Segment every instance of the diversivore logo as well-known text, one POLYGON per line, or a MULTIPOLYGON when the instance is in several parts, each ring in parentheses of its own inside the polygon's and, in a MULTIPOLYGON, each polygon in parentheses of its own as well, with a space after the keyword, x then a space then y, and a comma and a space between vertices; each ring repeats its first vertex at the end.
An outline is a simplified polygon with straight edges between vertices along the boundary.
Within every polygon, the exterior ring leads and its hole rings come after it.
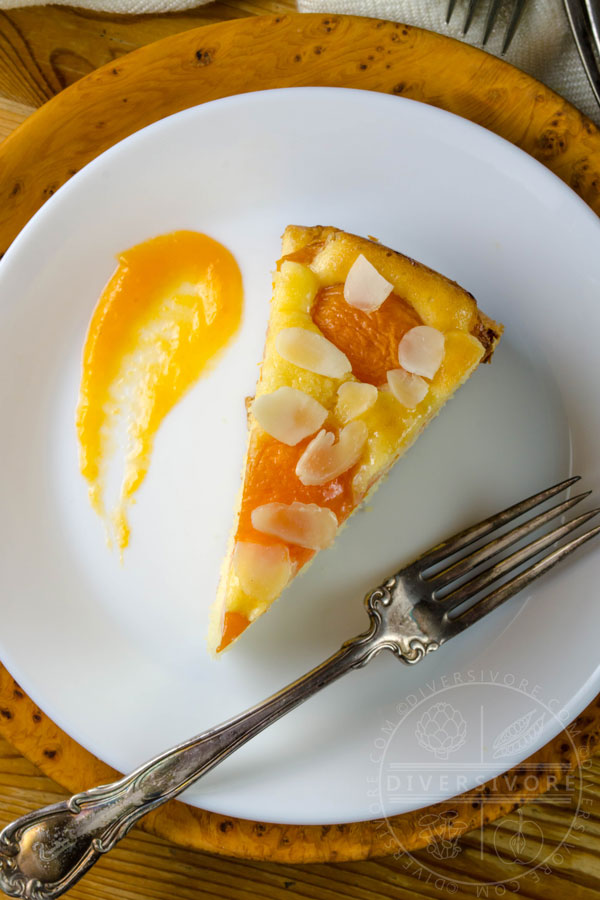
MULTIPOLYGON (((388 832, 391 853, 395 851, 407 870, 412 868, 420 878, 430 880, 439 889, 455 894, 460 884, 482 896, 498 896, 520 892, 524 878, 538 880, 569 853, 569 836, 583 828, 582 820, 588 818, 583 797, 584 762, 568 775, 560 791, 551 791, 558 781, 555 764, 527 759, 552 735, 559 731, 577 760, 573 729, 565 725, 569 716, 557 698, 545 698, 541 687, 511 673, 472 670, 433 680, 402 699, 395 708, 395 717, 384 721, 371 749, 367 790, 373 815, 388 832), (562 832, 547 845, 541 828, 524 804, 515 815, 494 820, 492 839, 493 852, 504 865, 493 868, 491 876, 477 882, 448 877, 448 861, 458 857, 466 844, 460 841, 466 829, 474 826, 473 812, 477 809, 480 823, 485 820, 487 804, 511 806, 525 796, 549 791, 544 800, 570 810, 562 832), (418 860, 405 847, 405 828, 393 818, 396 814, 414 810, 410 834, 416 833, 421 850, 418 860), (453 797, 451 804, 437 805, 453 797), (508 877, 496 877, 499 871, 508 877)), ((485 857, 489 861, 489 834, 485 857)))

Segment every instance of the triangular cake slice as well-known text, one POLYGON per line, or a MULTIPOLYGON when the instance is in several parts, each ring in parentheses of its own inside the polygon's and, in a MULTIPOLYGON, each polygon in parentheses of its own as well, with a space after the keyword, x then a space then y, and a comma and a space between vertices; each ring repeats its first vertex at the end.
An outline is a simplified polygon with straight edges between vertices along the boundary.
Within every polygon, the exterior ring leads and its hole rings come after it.
POLYGON ((330 227, 288 227, 283 237, 283 256, 277 265, 263 363, 254 401, 248 406, 249 439, 238 511, 211 621, 209 645, 212 652, 225 650, 267 608, 319 550, 330 545, 339 529, 480 362, 489 361, 503 328, 480 312, 472 295, 453 282, 412 259, 377 243, 330 227))

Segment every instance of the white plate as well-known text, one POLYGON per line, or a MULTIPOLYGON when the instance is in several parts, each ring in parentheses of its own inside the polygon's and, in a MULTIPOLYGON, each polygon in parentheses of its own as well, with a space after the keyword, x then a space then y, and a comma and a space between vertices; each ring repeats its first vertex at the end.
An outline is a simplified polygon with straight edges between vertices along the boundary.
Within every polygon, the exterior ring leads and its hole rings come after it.
MULTIPOLYGON (((11 247, 0 265, 0 394, 2 454, 0 542, 2 615, 0 658, 32 697, 69 735, 120 771, 254 703, 317 663, 363 627, 362 593, 418 551, 458 528, 577 470, 589 486, 600 485, 600 411, 597 400, 600 269, 600 225, 584 203, 541 165, 487 131, 429 106, 369 92, 302 88, 232 97, 174 115, 130 137, 84 168, 43 207, 11 247), (370 504, 243 640, 217 663, 209 660, 203 639, 238 486, 245 435, 244 397, 253 390, 267 320, 271 269, 279 254, 279 237, 287 223, 328 224, 376 237, 440 270, 472 291, 485 311, 506 324, 506 334, 492 366, 481 369, 422 437, 370 504), (151 236, 181 228, 199 229, 226 243, 239 260, 246 285, 242 330, 212 375, 202 380, 172 413, 159 432, 151 469, 132 514, 132 540, 123 564, 106 547, 101 523, 91 510, 78 468, 74 420, 81 350, 90 314, 121 250, 151 236)), ((407 694, 425 702, 458 673, 473 686, 450 701, 466 720, 476 712, 492 737, 472 735, 450 760, 466 768, 466 780, 441 779, 422 793, 381 791, 387 813, 414 808, 492 776, 551 738, 561 727, 551 710, 573 718, 599 690, 597 636, 600 630, 599 557, 589 550, 414 669, 383 655, 363 671, 349 675, 246 746, 185 795, 189 802, 221 813, 281 822, 318 823, 367 819, 379 813, 377 753, 385 744, 386 722, 397 723, 407 694), (488 673, 536 686, 549 711, 525 750, 494 758, 492 736, 531 707, 529 688, 501 693, 488 673)), ((409 767, 430 758, 411 725, 394 736, 395 762, 409 767)), ((437 755, 438 771, 455 771, 437 755)))

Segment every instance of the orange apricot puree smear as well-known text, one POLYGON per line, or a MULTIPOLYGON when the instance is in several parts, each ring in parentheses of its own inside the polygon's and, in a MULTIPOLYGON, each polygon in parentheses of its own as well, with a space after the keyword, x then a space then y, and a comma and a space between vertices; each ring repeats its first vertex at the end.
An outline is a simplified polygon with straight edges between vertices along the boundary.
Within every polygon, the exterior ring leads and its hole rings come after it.
POLYGON ((131 533, 126 512, 148 471, 155 435, 164 418, 230 341, 240 325, 243 299, 242 277, 235 259, 226 247, 204 234, 192 231, 178 231, 145 241, 120 254, 117 269, 101 295, 90 322, 83 353, 82 373, 76 423, 80 452, 80 470, 87 481, 90 500, 96 511, 106 519, 110 537, 122 551, 128 544, 131 533), (123 472, 118 496, 107 514, 106 489, 107 468, 120 430, 125 430, 123 472))

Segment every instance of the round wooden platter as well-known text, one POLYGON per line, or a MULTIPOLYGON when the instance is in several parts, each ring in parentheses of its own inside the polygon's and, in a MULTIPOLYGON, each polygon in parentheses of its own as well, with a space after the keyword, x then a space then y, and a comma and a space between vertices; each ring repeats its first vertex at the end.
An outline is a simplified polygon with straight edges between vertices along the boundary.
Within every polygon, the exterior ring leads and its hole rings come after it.
MULTIPOLYGON (((88 75, 44 105, 0 145, 0 256, 44 201, 85 164, 124 137, 161 118, 191 106, 233 94, 279 87, 315 85, 361 88, 404 96, 443 108, 470 119, 508 139, 546 165, 574 189, 596 212, 600 212, 600 134, 593 124, 549 89, 498 59, 468 46, 432 33, 391 22, 346 16, 294 14, 243 19, 188 31, 144 47, 88 75)), ((298 863, 360 859, 418 848, 430 840, 435 828, 426 835, 416 826, 424 811, 397 816, 388 822, 372 821, 330 826, 284 826, 223 817, 173 801, 142 820, 142 828, 184 846, 246 858, 298 863)), ((567 740, 563 733, 527 761, 539 765, 539 779, 525 779, 530 764, 460 798, 430 807, 428 812, 439 815, 439 834, 456 819, 455 835, 495 819, 545 791, 548 785, 592 754, 600 733, 600 703, 598 699, 577 718, 567 740)), ((21 752, 72 793, 114 779, 118 774, 81 747, 43 713, 0 665, 0 732, 21 752)))

